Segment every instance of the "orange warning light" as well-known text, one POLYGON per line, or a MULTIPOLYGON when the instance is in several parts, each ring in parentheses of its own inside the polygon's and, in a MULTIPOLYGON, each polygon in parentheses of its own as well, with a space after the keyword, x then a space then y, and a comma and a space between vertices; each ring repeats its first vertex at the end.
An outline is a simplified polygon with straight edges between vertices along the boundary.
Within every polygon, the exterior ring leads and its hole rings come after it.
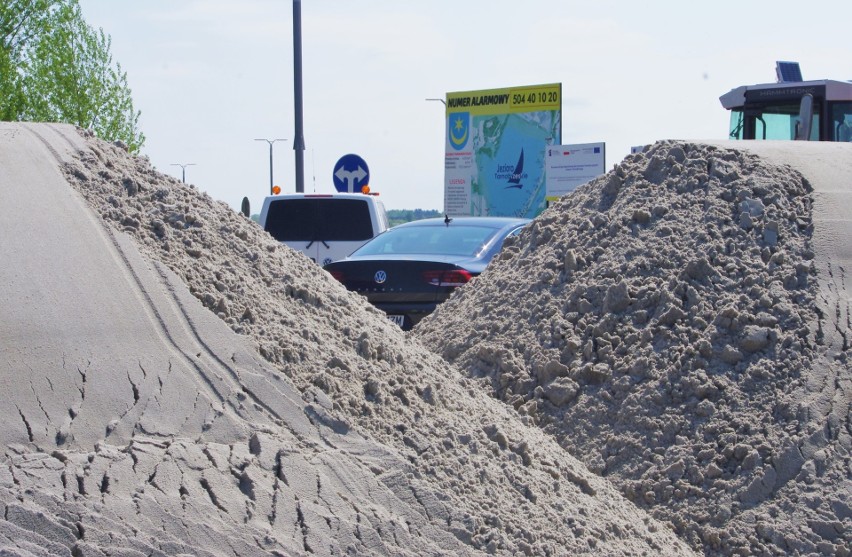
POLYGON ((369 185, 364 185, 363 187, 362 185, 361 192, 364 194, 368 194, 370 193, 370 189, 369 185))
POLYGON ((272 193, 276 195, 280 194, 281 190, 281 188, 277 185, 275 185, 272 189, 272 193))

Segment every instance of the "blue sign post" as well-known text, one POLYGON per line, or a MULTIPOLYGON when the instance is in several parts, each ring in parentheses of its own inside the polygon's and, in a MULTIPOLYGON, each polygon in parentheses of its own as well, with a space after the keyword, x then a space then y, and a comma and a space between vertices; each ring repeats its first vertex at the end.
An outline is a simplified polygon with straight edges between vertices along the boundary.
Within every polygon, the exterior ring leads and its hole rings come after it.
POLYGON ((362 187, 369 184, 369 170, 367 164, 360 156, 353 154, 347 154, 340 158, 335 165, 333 173, 333 182, 337 191, 343 193, 362 192, 362 187))

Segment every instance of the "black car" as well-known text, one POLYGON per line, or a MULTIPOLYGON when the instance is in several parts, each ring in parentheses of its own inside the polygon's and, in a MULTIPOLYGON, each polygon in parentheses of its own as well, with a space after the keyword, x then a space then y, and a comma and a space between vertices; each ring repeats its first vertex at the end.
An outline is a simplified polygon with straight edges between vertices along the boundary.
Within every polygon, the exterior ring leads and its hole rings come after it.
POLYGON ((528 223, 529 219, 501 217, 458 217, 425 219, 399 225, 370 240, 347 258, 329 264, 323 267, 349 289, 364 295, 374 305, 388 314, 389 318, 406 330, 410 329, 450 296, 454 289, 463 285, 482 272, 491 260, 500 250, 506 238, 516 234, 528 223))

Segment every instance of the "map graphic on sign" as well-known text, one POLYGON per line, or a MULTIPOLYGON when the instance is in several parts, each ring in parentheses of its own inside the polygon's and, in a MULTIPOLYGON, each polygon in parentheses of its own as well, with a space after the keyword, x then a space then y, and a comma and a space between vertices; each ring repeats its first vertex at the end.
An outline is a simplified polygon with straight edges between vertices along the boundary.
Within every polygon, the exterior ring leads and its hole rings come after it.
POLYGON ((546 206, 545 150, 548 145, 561 143, 561 83, 493 90, 447 93, 447 137, 445 155, 445 213, 452 215, 536 217, 546 206))

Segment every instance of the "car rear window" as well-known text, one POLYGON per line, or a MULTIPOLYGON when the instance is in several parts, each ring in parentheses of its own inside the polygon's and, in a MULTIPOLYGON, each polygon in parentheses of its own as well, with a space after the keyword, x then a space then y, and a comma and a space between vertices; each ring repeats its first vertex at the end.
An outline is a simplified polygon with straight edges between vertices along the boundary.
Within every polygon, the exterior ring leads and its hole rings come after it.
POLYGON ((481 226, 450 225, 452 226, 417 226, 403 227, 389 230, 376 238, 356 251, 356 255, 410 254, 476 256, 499 230, 481 226))
POLYGON ((365 200, 326 198, 306 198, 302 199, 283 199, 270 202, 265 227, 268 232, 279 241, 361 241, 369 239, 374 235, 368 204, 365 200))

